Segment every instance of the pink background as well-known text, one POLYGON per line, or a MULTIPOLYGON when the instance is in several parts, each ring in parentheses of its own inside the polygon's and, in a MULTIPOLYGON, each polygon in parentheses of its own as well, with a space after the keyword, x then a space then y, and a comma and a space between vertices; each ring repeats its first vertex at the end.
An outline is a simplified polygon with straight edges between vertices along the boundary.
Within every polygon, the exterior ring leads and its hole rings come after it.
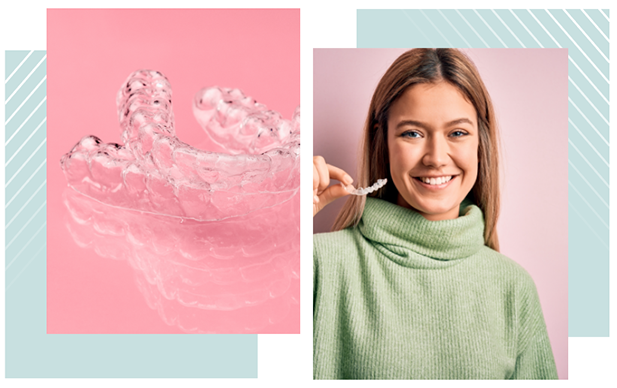
MULTIPOLYGON (((289 119, 300 100, 300 10, 217 10, 195 9, 172 10, 48 10, 47 150, 48 162, 47 170, 48 210, 47 315, 48 333, 178 333, 178 329, 163 322, 154 310, 148 307, 136 286, 133 271, 125 261, 113 261, 99 257, 91 250, 79 248, 67 231, 62 195, 66 182, 59 165, 60 157, 72 148, 79 139, 88 134, 96 135, 105 142, 121 142, 115 99, 118 89, 130 73, 141 68, 158 70, 167 76, 173 88, 173 105, 177 136, 188 144, 203 145, 204 133, 193 117, 191 105, 194 94, 203 86, 236 87, 289 119)), ((299 314, 291 325, 299 330, 299 314)))
MULTIPOLYGON (((568 318, 567 314, 568 298, 568 162, 568 124, 567 120, 568 66, 566 49, 463 49, 465 53, 474 61, 493 100, 501 133, 503 170, 502 175, 502 210, 498 226, 501 252, 521 264, 532 276, 537 286, 560 378, 568 379, 568 318)), ((314 147, 313 154, 323 156, 328 163, 344 169, 355 179, 358 147, 371 96, 378 82, 389 66, 406 49, 314 49, 314 98, 313 103, 314 147)), ((314 233, 328 232, 345 200, 338 200, 320 212, 314 219, 314 233)))

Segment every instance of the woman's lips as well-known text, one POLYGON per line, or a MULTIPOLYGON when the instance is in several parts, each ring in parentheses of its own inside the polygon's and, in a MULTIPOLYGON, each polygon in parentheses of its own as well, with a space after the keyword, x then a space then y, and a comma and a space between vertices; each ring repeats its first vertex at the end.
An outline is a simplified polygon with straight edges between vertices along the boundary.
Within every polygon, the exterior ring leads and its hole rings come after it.
POLYGON ((426 189, 431 190, 441 190, 447 188, 454 180, 458 178, 458 175, 452 175, 451 178, 447 182, 439 184, 431 184, 423 182, 420 177, 414 177, 413 180, 415 182, 420 186, 426 189))

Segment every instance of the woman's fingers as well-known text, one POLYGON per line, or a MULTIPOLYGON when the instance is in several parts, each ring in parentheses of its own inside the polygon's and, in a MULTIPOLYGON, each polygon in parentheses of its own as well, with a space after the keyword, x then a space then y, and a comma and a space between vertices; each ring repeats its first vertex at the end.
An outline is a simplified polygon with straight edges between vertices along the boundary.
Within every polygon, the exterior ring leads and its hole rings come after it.
POLYGON ((345 184, 346 185, 350 185, 353 181, 353 179, 343 170, 337 167, 328 164, 327 166, 330 178, 335 179, 345 184))
POLYGON ((354 180, 345 171, 335 166, 327 164, 322 156, 314 156, 313 161, 313 190, 317 190, 318 194, 322 192, 330 185, 330 179, 335 179, 347 185, 351 184, 354 180))
POLYGON ((315 164, 314 162, 313 167, 313 188, 314 202, 318 200, 318 196, 317 196, 320 178, 319 177, 319 173, 315 164))
POLYGON ((318 196, 320 204, 324 207, 335 200, 342 197, 349 195, 349 193, 342 184, 338 183, 329 187, 322 193, 318 196))
POLYGON ((340 181, 345 185, 349 185, 354 181, 345 171, 335 166, 330 165, 326 163, 323 157, 316 155, 313 159, 313 197, 314 215, 334 200, 349 194, 341 183, 330 186, 330 180, 333 179, 340 181))
POLYGON ((325 161, 323 157, 319 156, 315 156, 313 160, 314 171, 313 188, 314 191, 317 190, 317 194, 319 194, 325 190, 329 186, 330 182, 330 176, 328 166, 325 161), (317 173, 317 178, 315 175, 315 169, 317 173))
POLYGON ((342 183, 338 183, 328 187, 325 191, 318 195, 314 195, 313 205, 314 211, 314 216, 322 209, 329 204, 335 200, 342 197, 349 195, 349 193, 344 187, 342 183))

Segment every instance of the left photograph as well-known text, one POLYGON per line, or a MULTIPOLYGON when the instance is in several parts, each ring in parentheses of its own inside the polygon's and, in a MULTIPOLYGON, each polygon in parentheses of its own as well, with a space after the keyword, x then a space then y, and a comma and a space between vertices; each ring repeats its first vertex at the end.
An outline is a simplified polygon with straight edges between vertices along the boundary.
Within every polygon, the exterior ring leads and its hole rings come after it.
POLYGON ((47 92, 47 210, 47 334, 257 334, 300 333, 300 224, 299 207, 300 159, 300 11, 289 9, 93 9, 48 9, 47 92))

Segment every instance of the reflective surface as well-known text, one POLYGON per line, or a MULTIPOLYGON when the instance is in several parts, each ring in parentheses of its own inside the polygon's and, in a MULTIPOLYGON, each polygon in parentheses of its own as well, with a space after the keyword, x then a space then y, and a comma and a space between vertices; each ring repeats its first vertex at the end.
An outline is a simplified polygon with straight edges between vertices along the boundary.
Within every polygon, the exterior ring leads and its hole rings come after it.
MULTIPOLYGON (((152 320, 142 319, 140 332, 229 333, 299 333, 299 195, 281 205, 277 212, 266 209, 243 216, 215 222, 199 222, 111 207, 91 199, 67 187, 61 195, 64 207, 63 222, 65 235, 71 240, 67 247, 73 254, 65 263, 67 281, 60 288, 64 296, 48 307, 57 312, 50 315, 49 328, 69 318, 77 322, 85 318, 89 321, 88 332, 109 333, 122 333, 134 324, 125 323, 128 302, 142 304, 130 307, 136 311, 151 310, 147 315, 152 320), (99 275, 82 267, 90 265, 102 270, 99 275), (69 270, 76 256, 83 262, 69 270), (95 323, 85 317, 105 316, 95 323), (118 309, 113 307, 113 300, 122 301, 118 309), (74 289, 67 294, 66 286, 71 284, 74 289), (118 277, 113 275, 114 270, 120 272, 118 277)), ((84 328, 73 327, 69 332, 83 332, 84 328)))

